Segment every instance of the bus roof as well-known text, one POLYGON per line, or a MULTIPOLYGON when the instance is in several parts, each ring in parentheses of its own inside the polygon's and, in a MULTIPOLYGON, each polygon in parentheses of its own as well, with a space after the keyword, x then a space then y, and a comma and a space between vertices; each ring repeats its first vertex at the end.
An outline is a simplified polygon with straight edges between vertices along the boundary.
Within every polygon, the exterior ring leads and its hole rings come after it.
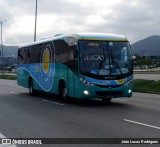
POLYGON ((30 43, 23 45, 19 46, 21 47, 25 47, 38 44, 40 43, 44 43, 44 42, 56 40, 65 38, 69 37, 70 38, 74 38, 78 40, 99 40, 114 41, 128 41, 126 37, 122 35, 111 34, 103 33, 73 33, 69 34, 57 34, 52 36, 46 37, 43 38, 38 41, 30 43))
POLYGON ((120 40, 125 41, 123 40, 127 41, 127 38, 121 35, 112 34, 102 33, 79 33, 75 34, 72 34, 74 37, 80 40, 116 40, 114 41, 120 40))

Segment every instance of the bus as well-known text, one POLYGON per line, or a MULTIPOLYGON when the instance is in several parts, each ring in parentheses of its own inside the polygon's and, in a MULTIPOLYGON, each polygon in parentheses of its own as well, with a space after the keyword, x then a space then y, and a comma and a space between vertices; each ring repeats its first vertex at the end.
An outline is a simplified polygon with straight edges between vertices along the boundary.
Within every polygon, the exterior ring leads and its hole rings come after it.
POLYGON ((74 33, 72 34, 60 34, 44 38, 36 42, 31 43, 23 45, 18 48, 17 67, 17 84, 24 87, 29 89, 30 95, 35 95, 37 91, 41 91, 49 93, 57 94, 66 102, 72 97, 82 99, 98 98, 104 100, 102 101, 109 102, 113 98, 121 98, 126 97, 128 98, 132 96, 133 86, 133 69, 132 54, 129 42, 125 36, 119 35, 110 34, 102 33, 74 33))

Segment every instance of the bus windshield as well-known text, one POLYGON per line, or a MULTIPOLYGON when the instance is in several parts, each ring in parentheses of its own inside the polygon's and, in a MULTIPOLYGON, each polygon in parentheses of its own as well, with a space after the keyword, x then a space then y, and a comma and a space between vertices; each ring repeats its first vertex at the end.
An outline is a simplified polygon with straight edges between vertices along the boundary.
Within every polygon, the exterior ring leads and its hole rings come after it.
POLYGON ((132 64, 132 56, 129 43, 126 41, 97 41, 81 40, 80 42, 79 40, 80 56, 80 69, 81 73, 87 76, 103 78, 105 77, 106 78, 117 78, 122 77, 127 75, 132 74, 133 69, 132 64))

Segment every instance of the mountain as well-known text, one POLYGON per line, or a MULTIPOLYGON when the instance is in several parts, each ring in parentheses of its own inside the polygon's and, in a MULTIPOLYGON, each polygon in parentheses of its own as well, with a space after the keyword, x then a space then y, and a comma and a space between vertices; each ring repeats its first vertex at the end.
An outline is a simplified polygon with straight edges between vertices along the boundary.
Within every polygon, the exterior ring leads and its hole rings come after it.
POLYGON ((137 54, 141 56, 147 56, 145 55, 150 56, 160 56, 160 36, 154 35, 139 41, 131 45, 132 50, 133 54, 137 54))
MULTIPOLYGON (((132 50, 133 54, 137 54, 141 56, 160 56, 160 36, 154 35, 139 41, 131 45, 132 50)), ((11 57, 9 56, 17 57, 17 54, 18 46, 9 46, 3 45, 4 57, 11 57)), ((0 53, 1 51, 1 44, 0 46, 0 53)))
MULTIPOLYGON (((3 45, 3 56, 6 57, 11 57, 9 56, 17 57, 18 46, 9 46, 3 45)), ((0 53, 2 51, 2 47, 0 44, 0 53)))

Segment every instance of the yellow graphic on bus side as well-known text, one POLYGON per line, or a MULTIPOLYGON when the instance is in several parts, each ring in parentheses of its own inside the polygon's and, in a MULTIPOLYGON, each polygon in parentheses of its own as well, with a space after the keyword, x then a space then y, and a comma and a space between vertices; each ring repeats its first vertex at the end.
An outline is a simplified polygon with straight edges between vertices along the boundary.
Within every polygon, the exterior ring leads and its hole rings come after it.
POLYGON ((42 59, 42 64, 43 70, 46 74, 48 72, 49 68, 50 54, 50 52, 48 48, 46 48, 45 50, 44 48, 42 59))

